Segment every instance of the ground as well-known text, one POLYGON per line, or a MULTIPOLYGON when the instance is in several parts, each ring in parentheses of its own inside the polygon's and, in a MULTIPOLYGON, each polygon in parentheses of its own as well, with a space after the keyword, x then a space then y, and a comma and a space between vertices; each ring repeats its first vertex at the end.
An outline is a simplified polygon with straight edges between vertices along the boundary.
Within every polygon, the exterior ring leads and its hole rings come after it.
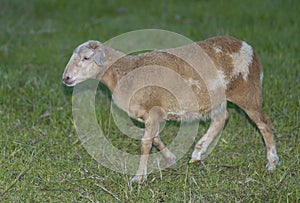
MULTIPOLYGON (((192 202, 298 202, 300 198, 300 151, 299 136, 300 122, 299 109, 300 101, 299 18, 300 3, 295 0, 272 0, 246 2, 237 0, 223 1, 169 1, 165 0, 145 1, 104 1, 26 0, 2 0, 0 11, 0 141, 0 202, 192 202), (272 173, 265 170, 266 159, 265 148, 261 136, 242 111, 231 105, 229 109, 230 118, 223 132, 219 143, 208 159, 195 164, 188 164, 192 150, 179 160, 177 169, 166 169, 161 172, 150 174, 146 183, 141 186, 134 185, 131 191, 128 186, 131 175, 120 174, 102 166, 89 155, 78 139, 72 120, 72 89, 62 85, 61 75, 68 60, 77 45, 89 39, 96 39, 103 42, 122 33, 145 28, 163 29, 176 32, 196 41, 219 35, 231 35, 244 40, 251 44, 259 55, 264 66, 264 109, 272 121, 278 153, 283 164, 272 173)), ((99 121, 112 143, 135 154, 139 154, 139 142, 128 138, 119 131, 110 117, 109 108, 109 96, 101 86, 97 113, 99 121)), ((167 123, 161 138, 167 143, 172 142, 172 136, 178 129, 178 123, 167 123)), ((197 138, 201 137, 209 125, 201 121, 197 138)))

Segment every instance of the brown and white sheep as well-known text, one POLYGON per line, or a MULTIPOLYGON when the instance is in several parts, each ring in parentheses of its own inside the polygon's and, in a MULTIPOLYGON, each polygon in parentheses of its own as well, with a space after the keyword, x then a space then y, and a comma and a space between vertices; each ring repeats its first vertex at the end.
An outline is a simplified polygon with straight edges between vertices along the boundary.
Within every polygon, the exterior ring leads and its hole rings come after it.
MULTIPOLYGON (((138 170, 132 181, 143 182, 147 176, 147 164, 149 152, 153 144, 157 146, 166 160, 170 165, 176 163, 176 158, 164 144, 159 137, 159 124, 165 120, 178 120, 211 119, 211 123, 207 133, 196 143, 190 163, 201 160, 211 144, 222 129, 228 117, 226 109, 226 100, 235 104, 245 111, 251 120, 256 124, 262 135, 266 146, 268 163, 267 170, 274 170, 279 163, 270 121, 262 109, 262 82, 263 76, 262 67, 259 57, 247 43, 228 36, 222 36, 201 41, 197 43, 167 50, 149 52, 133 56, 126 55, 96 41, 87 41, 76 48, 63 74, 63 83, 70 87, 88 79, 98 79, 106 85, 113 94, 113 101, 130 116, 145 123, 145 131, 141 143, 141 156, 138 170), (193 68, 191 64, 181 59, 179 53, 189 54, 194 53, 193 46, 200 46, 211 60, 218 74, 218 78, 209 74, 203 75, 193 68), (150 85, 144 82, 150 74, 152 79, 159 77, 164 81, 163 85, 169 85, 182 99, 175 97, 173 93, 156 85, 150 85), (186 86, 190 87, 195 96, 193 98, 186 96, 186 86), (216 84, 220 86, 219 94, 213 93, 216 84), (178 77, 187 83, 185 85, 180 85, 178 77), (126 82, 121 80, 127 77, 126 82), (135 70, 136 73, 130 76, 135 70), (171 72, 176 72, 173 76, 171 72)), ((198 64, 202 66, 206 64, 198 64)))

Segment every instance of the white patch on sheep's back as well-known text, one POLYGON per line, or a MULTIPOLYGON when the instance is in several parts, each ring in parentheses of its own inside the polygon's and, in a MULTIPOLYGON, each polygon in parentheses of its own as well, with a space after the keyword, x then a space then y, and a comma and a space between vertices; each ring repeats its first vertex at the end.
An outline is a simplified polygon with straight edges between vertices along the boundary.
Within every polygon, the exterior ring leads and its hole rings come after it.
POLYGON ((222 49, 217 46, 214 47, 214 48, 217 54, 218 52, 218 54, 222 53, 222 49))
POLYGON ((241 48, 238 52, 231 55, 233 61, 232 62, 234 67, 232 75, 234 77, 238 75, 238 74, 242 74, 243 79, 246 81, 249 73, 249 66, 251 63, 253 59, 253 52, 252 47, 245 42, 243 40, 241 48))

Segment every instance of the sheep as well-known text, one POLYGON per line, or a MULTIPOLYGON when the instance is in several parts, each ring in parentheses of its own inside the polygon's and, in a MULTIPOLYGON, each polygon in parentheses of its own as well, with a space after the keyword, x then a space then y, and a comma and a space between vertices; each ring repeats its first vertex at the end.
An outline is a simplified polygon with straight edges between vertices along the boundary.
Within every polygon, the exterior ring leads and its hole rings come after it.
MULTIPOLYGON (((208 70, 204 80, 187 62, 176 57, 176 53, 183 53, 189 55, 195 52, 192 46, 188 45, 167 50, 155 51, 134 55, 126 55, 103 44, 98 41, 90 40, 78 46, 74 51, 63 73, 63 83, 68 86, 73 86, 88 79, 98 79, 107 86, 112 93, 114 102, 131 117, 145 124, 144 136, 141 140, 141 154, 139 167, 131 182, 144 182, 147 177, 147 164, 149 152, 153 143, 158 148, 169 165, 176 165, 176 157, 164 144, 159 136, 159 126, 161 122, 168 120, 211 120, 210 126, 204 136, 195 144, 190 163, 202 160, 209 151, 209 147, 223 128, 228 118, 228 113, 226 109, 226 101, 232 102, 242 109, 256 125, 263 137, 266 146, 267 156, 267 170, 276 170, 276 165, 280 164, 269 119, 262 109, 262 82, 263 78, 262 65, 258 56, 251 46, 245 42, 229 36, 220 36, 207 39, 194 44, 202 49, 216 67, 218 75, 217 79, 208 70), (148 79, 146 74, 152 74, 151 79, 164 76, 164 85, 169 85, 182 98, 175 98, 171 92, 157 86, 146 85, 142 82, 148 79), (185 85, 180 84, 174 73, 172 77, 172 70, 185 81, 185 85), (194 96, 185 96, 187 85, 191 90, 194 96), (143 71, 137 71, 134 77, 129 74, 143 67, 143 71), (124 77, 132 77, 124 82, 124 77), (217 91, 218 85, 223 87, 217 91), (137 90, 133 94, 133 89, 137 90), (130 98, 125 97, 130 94, 130 98)), ((198 66, 207 66, 204 62, 198 66)))

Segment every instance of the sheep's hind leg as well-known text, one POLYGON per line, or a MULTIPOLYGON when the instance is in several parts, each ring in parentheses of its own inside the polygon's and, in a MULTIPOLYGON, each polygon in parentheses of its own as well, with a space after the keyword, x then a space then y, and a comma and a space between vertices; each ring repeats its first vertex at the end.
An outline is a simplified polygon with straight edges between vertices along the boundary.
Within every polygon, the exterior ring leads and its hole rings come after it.
POLYGON ((212 150, 217 143, 219 137, 217 137, 217 136, 223 128, 228 117, 228 112, 226 111, 224 115, 220 116, 217 117, 213 119, 208 130, 204 136, 196 143, 194 150, 192 154, 192 158, 190 161, 190 163, 197 162, 195 161, 203 160, 212 150))
POLYGON ((267 149, 267 160, 268 158, 267 170, 272 171, 276 169, 276 165, 280 165, 280 162, 277 154, 276 149, 274 138, 271 128, 271 124, 269 119, 260 108, 258 111, 257 109, 253 110, 245 109, 246 112, 253 122, 256 124, 262 135, 267 149))

